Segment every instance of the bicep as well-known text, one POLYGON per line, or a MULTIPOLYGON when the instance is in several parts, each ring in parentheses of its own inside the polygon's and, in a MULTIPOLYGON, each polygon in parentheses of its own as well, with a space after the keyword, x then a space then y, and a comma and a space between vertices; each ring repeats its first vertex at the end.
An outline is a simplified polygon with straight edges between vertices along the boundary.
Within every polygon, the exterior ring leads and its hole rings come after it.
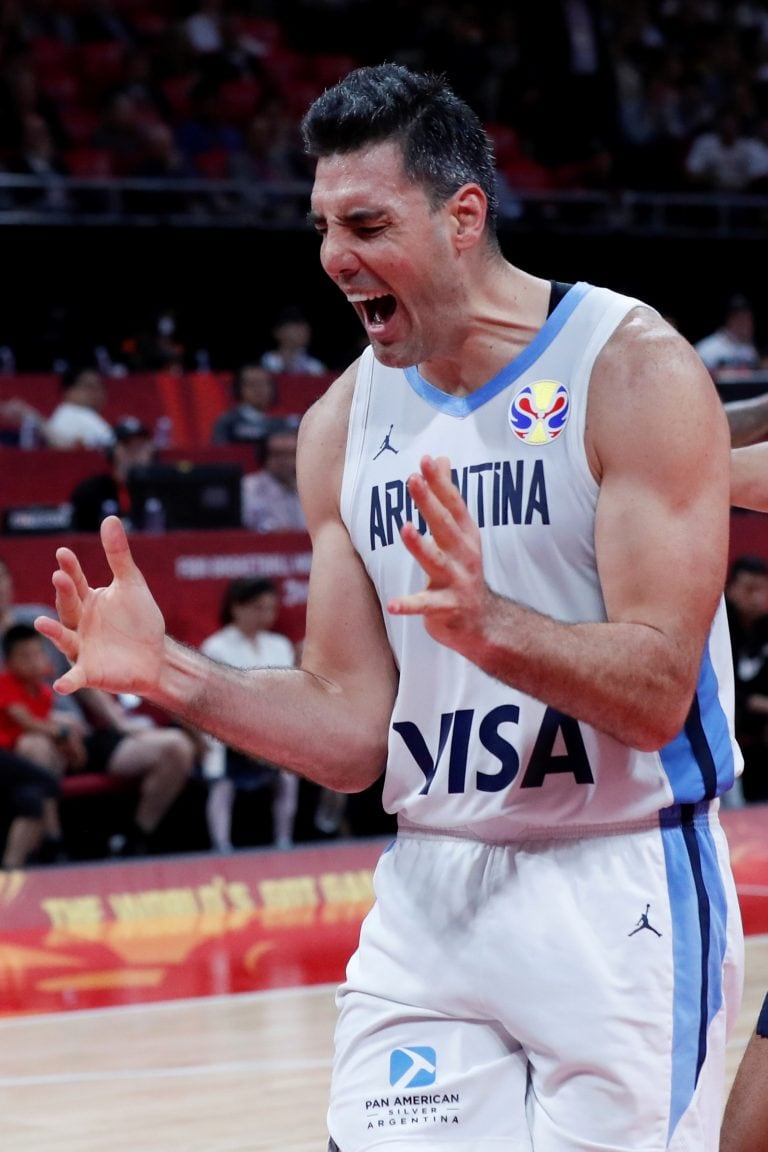
POLYGON ((351 385, 354 377, 350 371, 305 415, 300 431, 297 475, 302 502, 312 542, 312 554, 307 611, 307 626, 301 654, 301 667, 329 683, 332 691, 345 697, 356 724, 365 723, 377 741, 385 746, 397 683, 397 671, 385 628, 381 604, 362 561, 341 518, 339 506, 351 385))
POLYGON ((724 585, 729 523, 729 433, 719 399, 703 369, 685 351, 672 347, 670 358, 638 372, 630 386, 631 396, 598 417, 602 473, 596 527, 598 565, 609 620, 648 624, 692 653, 700 650, 724 585))
POLYGON ((360 722, 370 726, 373 731, 387 732, 396 689, 397 675, 383 620, 380 604, 360 557, 354 549, 346 529, 340 520, 326 520, 313 534, 313 553, 307 609, 307 625, 301 659, 302 668, 321 678, 352 701, 360 722))

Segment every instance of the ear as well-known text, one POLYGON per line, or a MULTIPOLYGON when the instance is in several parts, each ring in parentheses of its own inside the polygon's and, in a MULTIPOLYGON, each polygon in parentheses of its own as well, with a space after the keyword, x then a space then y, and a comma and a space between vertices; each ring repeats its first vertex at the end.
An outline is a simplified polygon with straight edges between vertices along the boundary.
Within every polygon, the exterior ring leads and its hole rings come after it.
POLYGON ((487 215, 487 198, 478 184, 468 183, 456 191, 451 202, 451 210, 454 227, 454 242, 457 250, 465 250, 477 244, 484 234, 487 215))

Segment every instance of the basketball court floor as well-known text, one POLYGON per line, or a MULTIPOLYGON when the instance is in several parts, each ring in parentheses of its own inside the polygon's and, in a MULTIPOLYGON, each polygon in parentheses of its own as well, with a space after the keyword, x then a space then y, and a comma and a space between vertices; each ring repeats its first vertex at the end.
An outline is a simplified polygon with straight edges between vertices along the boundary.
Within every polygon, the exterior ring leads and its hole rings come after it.
MULTIPOLYGON (((3 1152, 325 1152, 325 1115, 335 1014, 333 995, 371 899, 371 872, 386 840, 335 842, 283 852, 263 850, 43 869, 0 875, 0 1127, 3 1152)), ((768 806, 724 812, 747 938, 747 977, 741 1017, 728 1056, 728 1080, 732 1078, 768 985, 768 806)))

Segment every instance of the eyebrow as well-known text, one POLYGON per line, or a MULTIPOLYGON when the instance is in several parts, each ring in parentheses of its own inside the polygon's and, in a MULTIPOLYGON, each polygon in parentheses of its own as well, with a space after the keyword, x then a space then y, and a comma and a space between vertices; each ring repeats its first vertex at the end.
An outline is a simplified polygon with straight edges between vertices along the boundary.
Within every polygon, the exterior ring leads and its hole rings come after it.
MULTIPOLYGON (((384 209, 364 209, 360 208, 349 212, 338 217, 341 222, 346 225, 356 225, 368 222, 381 217, 384 209)), ((306 220, 311 226, 316 226, 325 222, 326 218, 323 214, 310 210, 307 214, 306 220)))

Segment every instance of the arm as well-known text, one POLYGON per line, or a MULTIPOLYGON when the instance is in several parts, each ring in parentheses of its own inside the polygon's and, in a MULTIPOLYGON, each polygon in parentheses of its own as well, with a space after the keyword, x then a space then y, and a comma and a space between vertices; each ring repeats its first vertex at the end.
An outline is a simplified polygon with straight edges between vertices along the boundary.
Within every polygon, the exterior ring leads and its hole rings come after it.
POLYGON ((120 521, 109 517, 102 526, 102 540, 114 579, 108 588, 90 589, 75 555, 68 549, 58 549, 59 568, 53 576, 59 622, 39 617, 35 626, 58 645, 74 666, 55 683, 58 691, 70 692, 87 684, 113 692, 133 692, 228 744, 343 792, 361 790, 373 783, 383 768, 396 676, 378 601, 338 514, 338 496, 352 377, 348 372, 303 419, 299 450, 299 477, 313 548, 307 616, 307 634, 301 667, 240 671, 219 664, 166 636, 163 617, 133 559, 120 521))
POLYGON ((768 511, 768 441, 757 444, 735 448, 731 452, 731 504, 736 507, 765 512, 768 511))
POLYGON ((736 1073, 725 1108, 721 1132, 720 1152, 768 1152, 768 997, 766 997, 758 1023, 750 1038, 736 1073))
POLYGON ((585 446, 600 489, 595 527, 597 564, 608 621, 570 624, 539 614, 488 588, 483 579, 479 533, 449 476, 448 462, 423 461, 422 473, 410 479, 409 488, 432 532, 422 537, 410 523, 403 528, 403 541, 427 573, 426 590, 391 602, 390 612, 423 615, 428 632, 497 678, 637 748, 658 749, 683 725, 693 696, 704 644, 724 583, 727 560, 728 514, 728 429, 714 385, 691 346, 674 331, 642 310, 626 320, 603 351, 592 375, 585 446))
POLYGON ((732 447, 739 447, 764 439, 768 434, 768 392, 761 395, 745 399, 725 402, 724 407, 730 430, 732 447))

